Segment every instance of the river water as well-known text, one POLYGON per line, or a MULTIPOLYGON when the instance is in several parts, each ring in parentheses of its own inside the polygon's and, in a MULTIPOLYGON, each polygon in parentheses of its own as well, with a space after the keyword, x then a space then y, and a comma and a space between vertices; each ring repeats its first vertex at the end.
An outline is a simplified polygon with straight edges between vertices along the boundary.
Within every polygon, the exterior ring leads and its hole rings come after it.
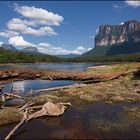
POLYGON ((100 65, 102 64, 88 63, 39 63, 37 64, 8 64, 4 65, 6 64, 2 65, 1 63, 0 68, 0 70, 4 70, 19 69, 42 69, 57 70, 62 70, 77 71, 83 71, 87 69, 89 67, 100 65))
MULTIPOLYGON (((3 92, 14 93, 23 97, 31 95, 30 94, 32 89, 32 95, 36 96, 42 94, 42 92, 35 92, 34 90, 46 89, 54 87, 56 87, 70 85, 78 83, 72 80, 52 80, 54 81, 50 80, 24 80, 22 81, 16 81, 11 83, 7 83, 2 85, 0 85, 4 87, 3 90, 3 92)), ((23 99, 16 98, 8 100, 5 104, 5 106, 11 106, 24 104, 26 102, 23 99)))
MULTIPOLYGON (((22 81, 16 81, 11 83, 3 84, 4 88, 3 91, 6 92, 11 93, 9 92, 15 93, 21 96, 25 96, 28 95, 26 94, 32 90, 30 89, 34 90, 45 89, 55 87, 69 85, 75 84, 77 82, 70 80, 24 80, 22 81)), ((33 94, 37 95, 40 93, 35 93, 33 94)))

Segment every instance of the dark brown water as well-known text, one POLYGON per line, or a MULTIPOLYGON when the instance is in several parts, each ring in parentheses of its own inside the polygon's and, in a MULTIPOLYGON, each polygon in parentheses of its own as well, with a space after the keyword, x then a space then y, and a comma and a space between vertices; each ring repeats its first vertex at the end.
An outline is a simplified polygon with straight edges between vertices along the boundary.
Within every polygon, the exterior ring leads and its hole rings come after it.
MULTIPOLYGON (((140 103, 135 104, 125 103, 110 105, 103 103, 94 103, 96 104, 85 105, 87 106, 82 106, 78 109, 76 109, 72 107, 67 110, 64 114, 64 115, 57 117, 46 117, 33 120, 29 122, 23 127, 17 131, 15 135, 11 138, 16 139, 92 139, 103 139, 101 138, 108 139, 139 139, 140 137, 140 120, 133 119, 129 118, 125 112, 123 110, 124 107, 129 106, 139 106, 140 104, 140 103)), ((11 130, 16 124, 11 124, 6 126, 0 127, 0 139, 3 139, 11 130)))

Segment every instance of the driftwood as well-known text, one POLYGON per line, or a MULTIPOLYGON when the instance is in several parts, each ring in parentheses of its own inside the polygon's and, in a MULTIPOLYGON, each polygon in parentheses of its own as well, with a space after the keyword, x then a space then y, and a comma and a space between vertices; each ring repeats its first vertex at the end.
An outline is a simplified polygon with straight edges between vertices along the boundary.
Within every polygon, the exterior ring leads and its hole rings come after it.
POLYGON ((29 102, 20 108, 18 111, 23 111, 30 106, 34 104, 35 103, 31 101, 29 102))
POLYGON ((13 97, 18 98, 22 99, 23 97, 20 96, 13 93, 6 93, 6 91, 3 95, 11 97, 15 98, 13 97))
POLYGON ((62 86, 51 88, 46 89, 34 90, 36 92, 41 92, 50 91, 62 89, 73 87, 80 87, 86 85, 84 84, 74 84, 72 85, 62 86))
POLYGON ((17 124, 7 136, 5 139, 6 140, 10 139, 10 138, 22 124, 27 120, 28 116, 27 112, 28 114, 28 107, 24 113, 22 120, 21 119, 20 123, 17 124))
POLYGON ((36 118, 44 116, 57 116, 62 115, 67 107, 65 106, 68 105, 72 105, 69 103, 59 103, 55 104, 51 102, 49 102, 45 103, 42 107, 42 109, 38 111, 33 114, 29 115, 28 119, 26 120, 28 121, 34 118, 36 118))
POLYGON ((25 110, 24 114, 23 112, 23 117, 21 121, 14 127, 5 139, 6 140, 10 139, 13 134, 14 136, 14 134, 18 128, 26 122, 32 119, 44 116, 57 116, 62 115, 67 107, 68 104, 68 106, 72 104, 70 103, 59 103, 53 104, 55 103, 49 102, 45 103, 42 107, 42 105, 30 107, 32 104, 33 106, 33 102, 30 101, 30 102, 26 104, 21 108, 20 107, 19 111, 23 111, 25 110), (37 111, 36 112, 32 114, 27 114, 31 111, 29 110, 36 109, 40 109, 41 107, 41 110, 37 111))
POLYGON ((4 95, 1 95, 2 102, 5 102, 6 100, 4 95))
POLYGON ((3 103, 4 102, 5 102, 10 99, 17 98, 23 99, 24 98, 20 96, 13 93, 6 93, 6 92, 2 94, 1 93, 0 97, 3 103))
POLYGON ((1 97, 2 101, 5 102, 10 99, 17 98, 23 99, 24 98, 20 96, 13 93, 6 93, 6 92, 2 94, 1 97))

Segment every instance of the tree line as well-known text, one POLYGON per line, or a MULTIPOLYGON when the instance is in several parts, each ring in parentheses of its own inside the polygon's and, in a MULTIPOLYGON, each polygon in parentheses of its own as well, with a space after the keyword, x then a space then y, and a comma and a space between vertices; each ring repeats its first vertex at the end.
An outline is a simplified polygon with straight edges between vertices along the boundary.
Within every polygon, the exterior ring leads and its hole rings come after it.
POLYGON ((50 55, 46 55, 34 54, 22 52, 14 51, 7 50, 3 48, 0 48, 0 63, 27 63, 44 62, 78 62, 76 63, 81 62, 140 62, 140 53, 132 54, 118 55, 98 57, 88 56, 82 56, 74 58, 61 58, 54 56, 50 55))

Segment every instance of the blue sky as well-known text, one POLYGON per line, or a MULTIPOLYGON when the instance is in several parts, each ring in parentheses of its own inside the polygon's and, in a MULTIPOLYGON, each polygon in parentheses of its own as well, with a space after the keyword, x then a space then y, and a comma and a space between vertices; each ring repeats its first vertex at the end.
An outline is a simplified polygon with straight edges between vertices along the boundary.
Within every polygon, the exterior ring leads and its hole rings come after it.
POLYGON ((41 1, 43 2, 37 1, 21 1, 23 2, 16 1, 12 2, 8 1, 0 1, 0 43, 9 43, 16 47, 16 48, 20 50, 26 47, 37 47, 40 52, 48 54, 68 54, 70 53, 81 54, 89 50, 94 47, 94 38, 97 33, 97 30, 100 25, 109 24, 113 25, 123 23, 121 22, 127 21, 133 19, 140 21, 140 1, 76 1, 41 1))

